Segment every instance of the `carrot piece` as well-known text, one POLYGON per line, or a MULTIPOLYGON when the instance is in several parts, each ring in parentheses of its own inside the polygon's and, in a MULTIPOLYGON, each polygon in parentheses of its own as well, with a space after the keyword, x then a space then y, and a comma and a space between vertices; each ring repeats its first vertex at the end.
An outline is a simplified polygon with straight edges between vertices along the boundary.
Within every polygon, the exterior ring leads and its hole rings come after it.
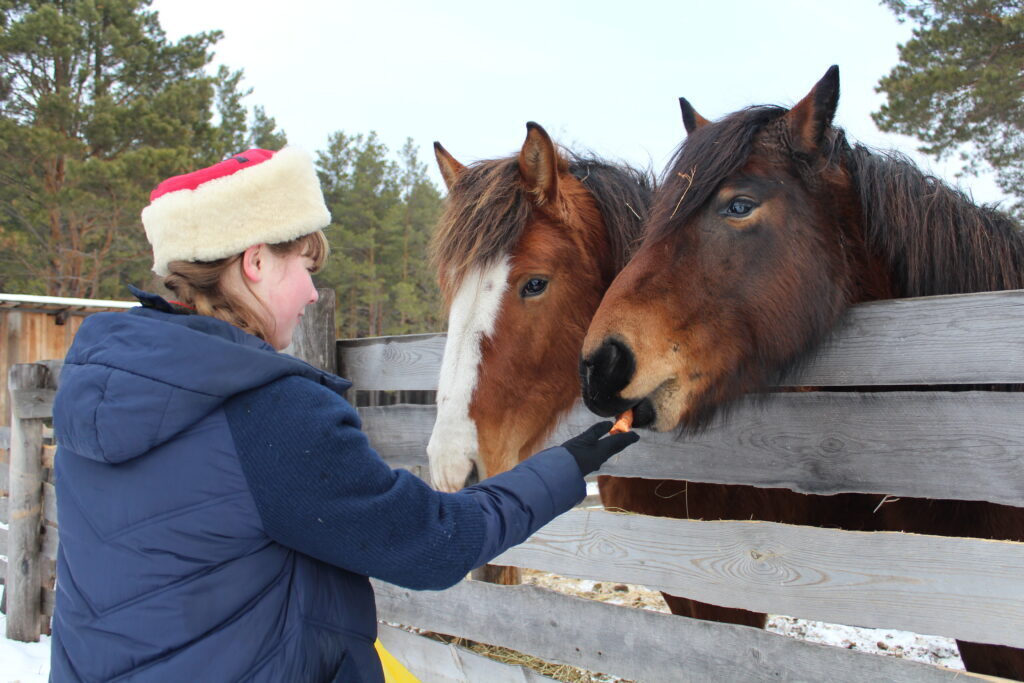
POLYGON ((615 434, 629 432, 632 426, 633 420, 634 418, 633 411, 630 409, 618 416, 617 420, 608 434, 615 434))

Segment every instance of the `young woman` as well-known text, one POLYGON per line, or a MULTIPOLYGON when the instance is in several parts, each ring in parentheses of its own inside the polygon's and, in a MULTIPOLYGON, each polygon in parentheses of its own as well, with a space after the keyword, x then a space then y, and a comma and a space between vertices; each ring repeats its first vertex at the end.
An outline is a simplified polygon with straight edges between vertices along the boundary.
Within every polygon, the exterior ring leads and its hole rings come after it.
POLYGON ((54 412, 60 545, 52 649, 52 680, 383 681, 375 649, 376 613, 369 576, 415 589, 446 589, 584 498, 584 476, 637 439, 633 432, 600 438, 612 423, 601 423, 559 447, 540 452, 512 470, 454 494, 438 493, 404 470, 390 470, 369 445, 355 410, 342 396, 350 383, 283 354, 306 305, 318 299, 311 277, 328 255, 322 231, 331 222, 310 157, 297 149, 251 150, 208 168, 164 181, 153 193, 142 219, 155 256, 154 268, 179 302, 134 290, 144 306, 125 313, 91 315, 82 326, 63 366, 54 412))

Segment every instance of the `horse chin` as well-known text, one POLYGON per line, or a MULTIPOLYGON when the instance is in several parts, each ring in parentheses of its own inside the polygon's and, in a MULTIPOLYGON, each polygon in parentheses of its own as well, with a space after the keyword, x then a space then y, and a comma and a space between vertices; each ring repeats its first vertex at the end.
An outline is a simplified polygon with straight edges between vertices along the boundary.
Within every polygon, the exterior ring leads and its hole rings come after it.
POLYGON ((656 390, 639 402, 634 408, 634 426, 657 432, 666 432, 675 430, 684 419, 688 411, 692 407, 689 399, 694 395, 694 387, 681 388, 680 383, 674 379, 665 382, 656 390))
POLYGON ((431 436, 427 449, 432 484, 438 491, 453 492, 462 489, 474 468, 481 473, 475 425, 468 420, 445 425, 440 419, 431 436))

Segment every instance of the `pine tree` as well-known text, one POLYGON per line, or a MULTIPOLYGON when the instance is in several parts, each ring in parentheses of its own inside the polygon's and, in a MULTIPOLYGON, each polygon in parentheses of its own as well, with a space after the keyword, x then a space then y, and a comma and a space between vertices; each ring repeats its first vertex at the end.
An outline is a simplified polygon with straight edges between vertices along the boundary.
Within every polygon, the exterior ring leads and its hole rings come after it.
POLYGON ((245 140, 245 116, 240 89, 241 73, 223 69, 214 76, 205 71, 220 33, 212 30, 169 43, 148 0, 0 0, 0 274, 0 289, 68 296, 124 297, 124 281, 145 282, 149 277, 149 249, 138 217, 151 189, 163 178, 218 161, 245 140))
POLYGON ((396 209, 394 237, 390 245, 393 266, 389 283, 389 298, 392 307, 386 334, 403 334, 439 330, 443 328, 443 312, 435 274, 427 257, 429 238, 440 214, 441 198, 436 187, 429 181, 425 165, 418 160, 418 148, 408 139, 399 154, 399 179, 402 202, 396 209))
POLYGON ((920 150, 941 159, 959 152, 967 173, 979 173, 986 165, 995 170, 997 182, 1003 191, 1020 199, 1015 208, 1024 218, 1024 41, 1024 5, 1018 0, 883 0, 901 21, 914 21, 913 39, 900 46, 900 63, 880 82, 877 89, 887 96, 887 102, 873 116, 880 129, 919 137, 924 143, 920 150))
POLYGON ((347 338, 434 331, 442 328, 440 297, 427 257, 427 243, 440 211, 440 196, 417 157, 417 149, 411 140, 407 141, 396 162, 388 158, 388 152, 375 133, 350 135, 339 131, 330 136, 327 150, 320 153, 318 161, 322 184, 334 224, 327 232, 332 249, 328 263, 318 277, 318 284, 335 288, 339 309, 339 336, 347 338))
POLYGON ((320 153, 318 159, 324 193, 336 227, 326 232, 332 248, 332 254, 320 277, 320 281, 335 288, 340 311, 340 331, 343 337, 377 336, 383 334, 383 319, 387 300, 381 249, 388 215, 399 198, 394 163, 386 159, 387 149, 374 132, 349 136, 339 131, 329 137, 327 150, 320 153))

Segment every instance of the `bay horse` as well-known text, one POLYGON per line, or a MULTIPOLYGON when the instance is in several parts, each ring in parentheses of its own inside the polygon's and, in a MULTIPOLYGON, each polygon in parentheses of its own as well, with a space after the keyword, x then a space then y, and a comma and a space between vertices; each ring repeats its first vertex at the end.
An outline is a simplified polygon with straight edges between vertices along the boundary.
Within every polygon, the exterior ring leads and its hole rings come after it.
MULTIPOLYGON (((608 290, 584 341, 580 369, 585 403, 595 414, 611 415, 633 407, 636 425, 660 431, 678 430, 681 436, 704 429, 714 415, 742 395, 764 391, 814 351, 851 305, 871 300, 1024 288, 1024 236, 1014 222, 992 207, 975 205, 965 194, 922 172, 907 159, 848 143, 844 131, 832 124, 839 96, 839 71, 834 65, 806 96, 791 108, 753 106, 711 123, 681 98, 686 137, 661 179, 641 246, 608 290)), ((650 496, 622 506, 654 514, 710 519, 753 519, 871 531, 886 530, 1024 541, 1024 509, 982 502, 899 499, 876 511, 879 495, 808 496, 786 491, 689 483, 685 502, 650 496)), ((961 656, 968 670, 1024 680, 1024 650, 959 641, 961 656)), ((763 627, 764 615, 718 609, 714 617, 763 627)))
MULTIPOLYGON (((603 294, 637 242, 650 200, 651 174, 620 164, 559 149, 541 126, 530 121, 519 155, 462 165, 435 141, 435 156, 449 193, 430 248, 450 315, 437 397, 437 419, 427 448, 433 485, 448 492, 463 488, 472 472, 481 479, 507 470, 539 449, 558 421, 579 400, 578 356, 587 328, 603 294)), ((485 579, 501 583, 518 583, 518 571, 509 569, 482 573, 485 579)))

